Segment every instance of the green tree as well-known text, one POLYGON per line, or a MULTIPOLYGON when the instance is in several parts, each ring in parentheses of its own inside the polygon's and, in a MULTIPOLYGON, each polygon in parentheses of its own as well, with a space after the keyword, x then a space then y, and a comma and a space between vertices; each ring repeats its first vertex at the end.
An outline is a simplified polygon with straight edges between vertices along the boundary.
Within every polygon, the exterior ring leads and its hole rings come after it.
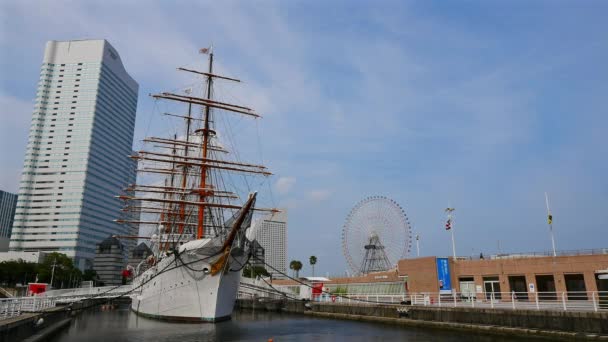
POLYGON ((314 278, 314 273, 315 265, 317 262, 317 257, 313 255, 314 256, 310 256, 309 261, 310 264, 312 268, 312 275, 314 278))
POLYGON ((38 272, 39 282, 45 282, 56 288, 70 287, 74 284, 76 279, 82 279, 82 272, 74 266, 72 259, 64 254, 54 252, 47 255, 44 261, 38 265, 38 272), (50 283, 52 278, 52 285, 50 283))
POLYGON ((98 276, 95 270, 91 269, 88 269, 84 271, 82 278, 85 281, 94 281, 98 280, 98 276))
POLYGON ((296 279, 297 278, 299 277, 299 271, 302 269, 303 265, 300 261, 296 260, 292 260, 290 263, 290 269, 292 269, 294 271, 296 279))
POLYGON ((271 275, 268 272, 264 267, 260 266, 253 266, 247 265, 243 270, 243 276, 249 278, 257 278, 258 276, 262 276, 267 277, 271 275))
POLYGON ((85 281, 93 281, 93 286, 103 286, 105 285, 103 281, 101 281, 99 276, 94 269, 88 269, 86 270, 85 270, 82 276, 82 280, 85 281))
POLYGON ((3 286, 12 287, 19 283, 24 284, 35 281, 38 267, 39 266, 35 263, 26 262, 22 260, 16 261, 8 261, 0 262, 0 282, 3 286))

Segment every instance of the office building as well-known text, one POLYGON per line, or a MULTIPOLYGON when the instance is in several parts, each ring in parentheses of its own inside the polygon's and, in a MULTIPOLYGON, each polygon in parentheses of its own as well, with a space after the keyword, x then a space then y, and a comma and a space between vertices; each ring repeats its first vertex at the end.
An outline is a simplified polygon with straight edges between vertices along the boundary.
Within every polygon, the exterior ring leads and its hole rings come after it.
POLYGON ((122 285, 122 273, 126 266, 126 261, 124 257, 124 246, 117 238, 110 236, 97 245, 94 260, 93 268, 96 272, 101 282, 106 286, 122 285))
POLYGON ((262 247, 264 251, 264 255, 265 263, 272 267, 266 267, 267 271, 275 278, 283 277, 283 274, 287 274, 287 262, 286 258, 287 252, 287 210, 282 208, 281 212, 270 214, 257 222, 254 226, 252 236, 262 247))
POLYGON ((7 192, 0 190, 0 252, 4 252, 8 251, 8 249, 15 212, 17 201, 17 195, 7 192))
POLYGON ((30 251, 61 252, 73 258, 76 265, 81 269, 90 268, 95 254, 96 245, 110 235, 129 235, 132 228, 118 224, 112 221, 119 218, 122 202, 114 196, 122 193, 124 188, 135 180, 135 169, 132 161, 127 156, 131 154, 137 102, 138 85, 127 73, 117 52, 106 40, 78 40, 74 41, 51 41, 47 43, 41 70, 17 204, 16 212, 9 249, 13 251, 30 251))

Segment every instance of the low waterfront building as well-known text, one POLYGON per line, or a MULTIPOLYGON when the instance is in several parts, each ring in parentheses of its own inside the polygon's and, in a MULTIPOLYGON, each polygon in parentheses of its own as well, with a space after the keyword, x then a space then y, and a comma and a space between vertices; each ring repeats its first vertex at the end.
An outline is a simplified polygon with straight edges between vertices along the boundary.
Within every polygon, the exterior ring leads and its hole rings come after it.
POLYGON ((552 299, 565 292, 569 299, 586 299, 586 293, 597 291, 608 291, 608 279, 605 275, 608 271, 608 248, 584 251, 564 252, 556 256, 532 253, 526 254, 505 254, 476 259, 468 258, 451 258, 425 257, 400 260, 398 264, 399 274, 408 278, 408 290, 413 293, 459 293, 465 296, 479 299, 492 297, 498 299, 514 291, 519 299, 533 298, 533 293, 542 293, 543 299, 552 299))
POLYGON ((94 259, 93 268, 96 272, 99 278, 99 280, 103 282, 105 286, 116 285, 122 285, 122 272, 125 268, 124 249, 125 248, 122 244, 116 237, 110 236, 97 245, 94 259))
POLYGON ((289 279, 273 279, 272 284, 279 289, 285 290, 303 298, 315 298, 311 291, 321 286, 323 293, 359 298, 363 297, 381 301, 383 296, 392 301, 402 297, 406 300, 411 299, 408 295, 418 295, 429 296, 436 299, 439 293, 451 298, 456 295, 459 299, 468 301, 499 300, 510 301, 512 297, 520 301, 590 300, 594 297, 602 302, 608 303, 608 249, 598 249, 585 251, 563 252, 556 256, 535 253, 523 254, 499 255, 476 259, 468 258, 444 258, 432 256, 400 260, 396 269, 359 276, 349 277, 302 277, 297 280, 289 279))

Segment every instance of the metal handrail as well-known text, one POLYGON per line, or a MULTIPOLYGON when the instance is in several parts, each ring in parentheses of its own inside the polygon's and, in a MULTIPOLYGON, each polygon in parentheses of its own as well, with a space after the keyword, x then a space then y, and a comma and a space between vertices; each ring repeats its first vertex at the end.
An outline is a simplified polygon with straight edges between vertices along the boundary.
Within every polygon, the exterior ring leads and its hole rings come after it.
POLYGON ((410 305, 444 307, 472 307, 496 309, 507 309, 581 311, 608 311, 608 291, 555 291, 553 292, 491 292, 474 293, 468 292, 456 292, 440 293, 436 292, 380 295, 381 294, 334 294, 326 293, 310 299, 315 301, 347 304, 410 305))
MULTIPOLYGON (((481 260, 509 259, 529 258, 536 257, 554 257, 553 251, 543 251, 541 252, 527 252, 505 253, 492 254, 487 256, 481 260)), ((608 254, 608 248, 596 248, 592 249, 564 250, 556 250, 556 256, 568 256, 591 255, 603 255, 608 254)), ((477 260, 482 259, 478 256, 472 256, 468 257, 458 257, 464 259, 468 259, 477 260)))

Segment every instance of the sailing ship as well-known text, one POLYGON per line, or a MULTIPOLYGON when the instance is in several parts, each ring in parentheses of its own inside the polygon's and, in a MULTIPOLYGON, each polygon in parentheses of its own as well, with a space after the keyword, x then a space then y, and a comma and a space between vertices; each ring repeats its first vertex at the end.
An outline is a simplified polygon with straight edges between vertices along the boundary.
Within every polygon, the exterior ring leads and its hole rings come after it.
POLYGON ((155 149, 137 151, 131 157, 138 162, 138 172, 156 175, 157 181, 151 184, 134 184, 125 189, 125 194, 117 196, 125 201, 124 213, 137 213, 115 221, 125 224, 153 225, 155 232, 150 238, 154 254, 135 268, 131 309, 137 314, 153 318, 180 321, 216 322, 230 318, 236 299, 242 271, 250 255, 250 242, 245 234, 251 224, 254 211, 278 211, 255 207, 257 192, 250 192, 242 205, 238 191, 228 190, 229 175, 251 175, 267 177, 271 174, 266 167, 229 158, 232 152, 223 147, 218 135, 216 123, 221 115, 235 114, 255 118, 261 117, 253 109, 220 101, 214 98, 214 82, 240 82, 240 80, 216 74, 213 70, 213 50, 201 49, 201 53, 208 55, 208 68, 206 72, 181 67, 177 69, 201 77, 205 83, 200 83, 202 95, 197 98, 190 87, 182 93, 166 92, 151 95, 156 99, 187 107, 187 114, 163 113, 184 123, 183 134, 170 137, 148 137, 143 140, 155 149), (144 217, 154 217, 145 221, 144 217))

